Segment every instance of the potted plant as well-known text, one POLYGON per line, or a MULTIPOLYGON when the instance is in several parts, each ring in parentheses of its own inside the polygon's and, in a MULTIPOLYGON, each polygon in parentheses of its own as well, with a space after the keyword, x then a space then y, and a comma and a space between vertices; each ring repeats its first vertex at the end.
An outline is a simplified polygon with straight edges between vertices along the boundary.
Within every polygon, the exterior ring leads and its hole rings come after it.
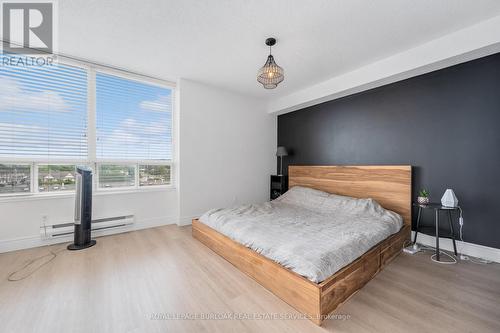
POLYGON ((418 203, 422 205, 426 205, 429 204, 430 200, 429 199, 429 192, 425 189, 421 189, 418 194, 417 201, 418 203))

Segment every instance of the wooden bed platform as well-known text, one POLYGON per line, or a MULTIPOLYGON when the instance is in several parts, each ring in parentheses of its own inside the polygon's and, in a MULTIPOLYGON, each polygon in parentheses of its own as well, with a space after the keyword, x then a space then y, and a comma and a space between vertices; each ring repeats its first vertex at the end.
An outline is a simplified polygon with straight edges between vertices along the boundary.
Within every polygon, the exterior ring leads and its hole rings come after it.
POLYGON ((384 207, 400 214, 404 220, 404 226, 400 231, 381 242, 350 264, 346 266, 321 283, 314 283, 275 262, 236 242, 195 219, 192 222, 192 235, 201 242, 300 312, 319 325, 334 310, 362 287, 401 252, 405 241, 410 239, 411 221, 411 166, 289 166, 289 186, 304 186, 332 193, 361 198, 373 198, 384 207))

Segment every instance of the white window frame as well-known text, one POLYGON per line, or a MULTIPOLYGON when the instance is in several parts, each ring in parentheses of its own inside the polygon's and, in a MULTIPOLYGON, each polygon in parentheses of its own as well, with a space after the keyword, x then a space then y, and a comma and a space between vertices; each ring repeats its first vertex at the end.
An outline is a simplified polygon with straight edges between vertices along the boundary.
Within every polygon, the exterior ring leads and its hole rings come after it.
POLYGON ((9 164, 30 165, 30 172, 31 180, 29 193, 6 193, 0 194, 0 200, 16 197, 35 197, 70 196, 74 195, 74 191, 70 190, 57 192, 39 192, 38 175, 38 165, 85 165, 91 167, 94 171, 93 190, 94 194, 102 194, 116 192, 124 193, 129 192, 143 192, 167 189, 176 189, 175 169, 177 144, 176 139, 177 130, 176 121, 176 83, 150 78, 117 69, 113 69, 103 66, 83 62, 59 56, 58 63, 85 69, 87 76, 87 160, 67 159, 63 160, 53 159, 48 160, 23 158, 0 158, 0 164, 9 164), (97 125, 96 120, 97 116, 96 101, 96 76, 97 72, 160 87, 170 89, 172 101, 171 124, 172 145, 171 150, 172 160, 128 160, 106 159, 97 159, 97 125), (134 186, 103 188, 99 188, 99 180, 98 167, 102 164, 133 165, 135 169, 135 175, 134 186), (170 184, 145 186, 139 186, 139 165, 163 165, 170 166, 170 184))

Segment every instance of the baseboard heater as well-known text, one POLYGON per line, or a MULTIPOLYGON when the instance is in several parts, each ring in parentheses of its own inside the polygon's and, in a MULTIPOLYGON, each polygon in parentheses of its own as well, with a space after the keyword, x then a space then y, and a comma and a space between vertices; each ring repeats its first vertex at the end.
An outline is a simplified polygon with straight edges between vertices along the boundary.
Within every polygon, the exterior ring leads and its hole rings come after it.
MULTIPOLYGON (((102 232, 114 229, 129 228, 133 225, 134 221, 134 215, 126 215, 122 216, 118 216, 98 219, 92 220, 91 227, 91 232, 102 232)), ((40 228, 41 237, 45 239, 55 238, 60 237, 66 237, 74 234, 74 223, 60 223, 62 224, 46 225, 42 225, 40 228)))

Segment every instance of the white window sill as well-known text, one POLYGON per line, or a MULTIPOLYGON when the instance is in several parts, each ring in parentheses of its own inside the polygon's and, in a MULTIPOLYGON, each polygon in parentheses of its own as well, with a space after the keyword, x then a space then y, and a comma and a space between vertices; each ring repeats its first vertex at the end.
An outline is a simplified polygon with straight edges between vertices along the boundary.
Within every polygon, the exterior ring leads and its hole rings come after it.
MULTIPOLYGON (((75 194, 72 190, 67 192, 39 193, 22 194, 4 195, 0 195, 0 203, 9 202, 29 201, 42 200, 47 200, 61 198, 74 197, 75 194)), ((111 188, 105 189, 93 190, 93 196, 103 196, 111 195, 132 194, 140 193, 159 192, 170 192, 178 190, 175 186, 150 186, 152 187, 138 188, 116 189, 111 188)))

